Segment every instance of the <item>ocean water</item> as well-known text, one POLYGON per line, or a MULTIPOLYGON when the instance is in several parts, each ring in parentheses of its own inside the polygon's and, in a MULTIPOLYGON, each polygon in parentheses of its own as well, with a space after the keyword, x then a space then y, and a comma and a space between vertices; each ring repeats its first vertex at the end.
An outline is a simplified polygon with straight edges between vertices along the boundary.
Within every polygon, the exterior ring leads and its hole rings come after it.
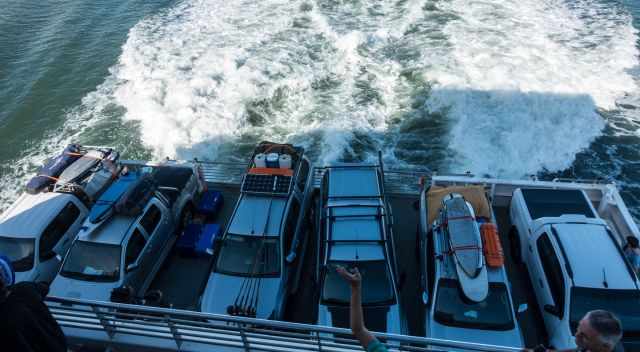
POLYGON ((637 0, 305 0, 223 1, 219 0, 145 1, 0 1, 0 210, 11 203, 40 162, 72 141, 117 147, 126 158, 184 158, 245 160, 255 143, 264 139, 302 144, 318 164, 342 160, 370 160, 382 149, 385 163, 392 166, 508 177, 559 177, 600 178, 616 182, 636 219, 640 219, 640 5, 637 0))

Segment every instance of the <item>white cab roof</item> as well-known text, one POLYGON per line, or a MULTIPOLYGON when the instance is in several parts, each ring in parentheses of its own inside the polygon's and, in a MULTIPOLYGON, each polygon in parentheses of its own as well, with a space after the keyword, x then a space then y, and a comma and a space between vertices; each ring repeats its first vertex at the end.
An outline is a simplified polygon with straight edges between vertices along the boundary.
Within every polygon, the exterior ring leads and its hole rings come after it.
POLYGON ((588 224, 556 224, 555 228, 573 272, 574 285, 581 287, 604 288, 603 282, 605 278, 610 289, 631 289, 635 288, 634 280, 630 274, 614 240, 610 237, 604 226, 588 224))
POLYGON ((52 219, 59 214, 62 209, 70 202, 74 201, 74 196, 69 194, 63 193, 47 192, 33 195, 25 193, 18 198, 0 217, 0 236, 14 237, 19 238, 34 238, 39 237, 44 230, 49 224, 52 219))
MULTIPOLYGON (((78 240, 101 243, 120 245, 128 235, 130 227, 133 225, 138 218, 138 216, 126 216, 117 214, 114 215, 99 226, 95 228, 89 228, 92 230, 86 230, 82 229, 78 235, 78 240)), ((85 220, 85 226, 89 220, 85 220)))
POLYGON ((287 198, 248 195, 244 194, 241 199, 228 230, 229 233, 241 235, 253 235, 260 236, 264 235, 273 236, 279 236, 287 198))

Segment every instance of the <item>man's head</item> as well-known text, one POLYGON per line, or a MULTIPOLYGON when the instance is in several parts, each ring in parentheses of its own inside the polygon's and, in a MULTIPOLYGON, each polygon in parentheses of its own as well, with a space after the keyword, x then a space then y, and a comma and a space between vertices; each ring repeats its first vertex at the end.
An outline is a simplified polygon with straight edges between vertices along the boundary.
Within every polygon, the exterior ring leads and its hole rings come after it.
POLYGON ((0 291, 3 291, 7 287, 13 284, 15 280, 15 273, 11 261, 7 257, 0 255, 0 291))
POLYGON ((607 352, 612 351, 615 346, 619 342, 622 335, 622 327, 620 321, 610 312, 603 310, 595 310, 587 313, 580 322, 576 332, 576 343, 578 347, 594 352, 607 352))

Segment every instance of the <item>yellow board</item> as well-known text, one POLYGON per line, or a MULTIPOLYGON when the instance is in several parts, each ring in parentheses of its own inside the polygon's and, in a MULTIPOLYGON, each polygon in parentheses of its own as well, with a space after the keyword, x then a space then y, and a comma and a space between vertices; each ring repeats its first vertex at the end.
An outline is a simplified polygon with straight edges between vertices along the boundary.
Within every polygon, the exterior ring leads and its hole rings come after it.
POLYGON ((434 187, 432 186, 427 193, 428 220, 428 224, 432 224, 437 217, 442 206, 442 200, 447 194, 454 193, 459 193, 472 205, 476 217, 485 217, 491 220, 491 211, 484 190, 483 186, 463 186, 441 187, 434 187))

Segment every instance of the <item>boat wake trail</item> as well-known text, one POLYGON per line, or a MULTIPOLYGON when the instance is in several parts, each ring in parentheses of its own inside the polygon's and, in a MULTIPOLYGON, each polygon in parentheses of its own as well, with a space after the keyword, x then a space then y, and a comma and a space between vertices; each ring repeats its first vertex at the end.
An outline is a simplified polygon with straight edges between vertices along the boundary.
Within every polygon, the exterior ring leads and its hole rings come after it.
MULTIPOLYGON (((121 55, 106 81, 69 113, 67 126, 31 152, 10 176, 23 175, 34 168, 34 161, 73 139, 117 145, 137 157, 148 150, 153 157, 216 159, 225 158, 244 160, 259 140, 287 141, 307 146, 310 156, 319 164, 342 160, 370 160, 382 149, 386 163, 407 167, 426 167, 446 172, 468 171, 506 177, 566 169, 603 131, 609 122, 605 113, 616 109, 619 98, 639 96, 632 70, 638 68, 637 32, 624 8, 594 0, 565 1, 559 0, 526 0, 513 3, 505 0, 441 1, 415 0, 372 0, 350 1, 316 0, 278 0, 252 1, 186 0, 141 21, 131 29, 121 55), (117 132, 104 135, 106 125, 117 132)), ((2 188, 15 190, 18 182, 2 177, 2 188)))
POLYGON ((451 14, 452 20, 444 26, 443 32, 450 42, 451 50, 444 65, 427 69, 425 74, 434 84, 426 106, 429 111, 445 111, 451 121, 449 145, 455 154, 454 170, 517 177, 543 170, 556 171, 570 167, 576 154, 589 146, 605 127, 602 111, 615 109, 617 100, 628 94, 638 94, 637 86, 628 70, 638 65, 638 51, 635 46, 636 32, 631 25, 631 17, 617 8, 594 1, 579 1, 569 4, 558 1, 527 1, 515 3, 500 0, 478 1, 456 1, 439 3, 441 11, 451 14))
POLYGON ((390 37, 401 35, 395 28, 406 27, 416 16, 421 4, 415 1, 408 2, 401 10, 390 1, 374 5, 364 3, 361 8, 329 2, 282 1, 213 3, 205 1, 184 2, 168 13, 146 19, 132 30, 114 74, 122 84, 114 91, 118 103, 126 108, 125 119, 140 121, 143 141, 160 156, 215 158, 221 155, 237 155, 261 139, 289 140, 312 148, 320 162, 361 156, 362 152, 382 147, 387 118, 396 110, 399 99, 394 90, 399 78, 399 65, 393 58, 376 55, 390 37), (385 22, 384 26, 376 26, 376 22, 385 22))
POLYGON ((636 32, 631 25, 631 17, 618 8, 588 0, 568 4, 558 1, 526 1, 515 5, 503 0, 438 2, 416 1, 367 1, 343 3, 328 1, 275 1, 220 3, 205 1, 183 2, 172 10, 140 22, 131 32, 113 76, 121 83, 114 91, 116 102, 127 110, 123 118, 140 122, 143 142, 159 156, 215 158, 221 155, 241 156, 259 139, 287 140, 311 147, 318 162, 369 158, 382 148, 388 161, 406 165, 419 165, 451 171, 468 171, 499 176, 520 176, 544 170, 555 171, 570 167, 576 155, 601 134, 606 122, 598 111, 614 109, 617 99, 638 89, 629 70, 637 65, 636 32))

